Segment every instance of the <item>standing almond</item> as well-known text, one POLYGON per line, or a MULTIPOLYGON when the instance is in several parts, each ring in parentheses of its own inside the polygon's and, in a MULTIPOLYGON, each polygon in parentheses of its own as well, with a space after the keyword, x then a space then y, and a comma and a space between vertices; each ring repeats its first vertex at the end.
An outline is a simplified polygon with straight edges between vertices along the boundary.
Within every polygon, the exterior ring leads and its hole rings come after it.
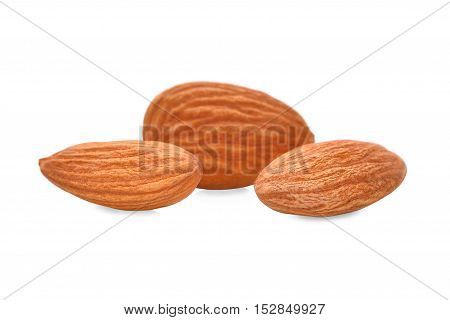
POLYGON ((203 167, 203 177, 198 187, 208 189, 226 189, 244 187, 252 184, 260 171, 276 157, 302 144, 314 142, 314 137, 302 117, 295 111, 285 104, 262 92, 229 84, 206 82, 193 82, 179 85, 165 91, 155 98, 150 105, 145 115, 143 132, 144 140, 157 140, 175 144, 197 155, 203 167))
POLYGON ((42 173, 53 183, 62 189, 85 200, 108 207, 125 210, 148 210, 171 205, 185 198, 195 189, 201 178, 201 168, 197 158, 188 152, 176 146, 160 142, 119 141, 114 142, 86 143, 70 147, 47 158, 41 159, 39 163, 42 173))
POLYGON ((383 198, 397 188, 403 180, 406 174, 406 166, 400 157, 377 144, 363 142, 342 140, 306 145, 290 151, 275 160, 261 172, 255 183, 255 190, 261 201, 272 209, 285 213, 315 216, 330 216, 354 211, 365 207, 383 198))

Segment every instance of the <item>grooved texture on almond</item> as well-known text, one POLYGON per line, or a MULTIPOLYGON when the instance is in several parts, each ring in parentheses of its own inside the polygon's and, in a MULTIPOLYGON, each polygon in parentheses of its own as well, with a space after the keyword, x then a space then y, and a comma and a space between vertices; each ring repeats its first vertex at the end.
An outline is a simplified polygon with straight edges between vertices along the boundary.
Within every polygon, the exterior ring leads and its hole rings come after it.
POLYGON ((255 191, 262 202, 274 210, 286 213, 316 216, 330 216, 354 211, 365 207, 383 198, 397 188, 403 180, 406 174, 406 166, 400 157, 377 144, 362 142, 341 140, 305 145, 284 154, 275 160, 261 172, 255 183, 255 191))
POLYGON ((176 146, 160 142, 119 141, 113 142, 86 143, 70 147, 47 158, 41 159, 39 163, 42 173, 53 183, 62 189, 85 200, 108 207, 125 210, 148 210, 171 205, 185 198, 195 189, 201 178, 201 168, 197 158, 190 153, 176 146))
POLYGON ((163 92, 152 101, 145 115, 143 135, 145 140, 157 140, 176 144, 197 155, 203 166, 203 177, 199 185, 200 188, 211 189, 224 189, 244 187, 253 184, 258 173, 276 157, 300 145, 313 142, 314 137, 302 117, 295 111, 285 104, 262 92, 229 84, 206 82, 194 82, 176 86, 163 92))

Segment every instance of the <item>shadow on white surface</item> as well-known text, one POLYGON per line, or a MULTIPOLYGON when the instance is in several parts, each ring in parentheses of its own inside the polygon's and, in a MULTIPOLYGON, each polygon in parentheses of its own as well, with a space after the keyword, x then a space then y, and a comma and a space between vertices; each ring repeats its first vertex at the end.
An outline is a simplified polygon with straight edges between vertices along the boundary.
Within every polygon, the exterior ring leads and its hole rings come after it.
POLYGON ((144 216, 157 215, 160 213, 158 212, 153 210, 149 210, 135 211, 137 212, 132 211, 128 211, 115 209, 99 205, 96 205, 96 209, 110 215, 116 215, 125 216, 131 214, 133 214, 133 216, 144 216))
POLYGON ((246 188, 242 188, 223 190, 212 190, 200 189, 196 194, 197 197, 204 198, 212 199, 213 198, 226 198, 226 197, 246 195, 251 193, 247 186, 246 188))
POLYGON ((290 215, 297 219, 304 220, 314 221, 315 220, 322 220, 325 218, 329 220, 338 221, 344 221, 348 219, 354 219, 355 214, 356 215, 361 215, 366 214, 368 210, 365 208, 359 210, 348 213, 333 216, 327 217, 315 217, 311 216, 295 215, 290 215))
POLYGON ((369 210, 366 208, 362 208, 362 209, 347 213, 334 216, 328 217, 327 218, 334 221, 344 221, 348 219, 352 219, 356 218, 353 216, 358 215, 364 215, 368 214, 369 211, 370 213, 370 208, 369 210))

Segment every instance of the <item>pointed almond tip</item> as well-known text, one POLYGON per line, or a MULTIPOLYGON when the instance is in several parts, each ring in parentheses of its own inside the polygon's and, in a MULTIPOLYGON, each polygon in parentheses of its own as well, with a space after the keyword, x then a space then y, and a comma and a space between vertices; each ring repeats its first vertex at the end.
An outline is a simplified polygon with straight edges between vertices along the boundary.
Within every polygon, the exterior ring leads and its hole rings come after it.
POLYGON ((42 169, 43 166, 45 162, 48 158, 43 158, 39 159, 38 163, 40 168, 42 169))

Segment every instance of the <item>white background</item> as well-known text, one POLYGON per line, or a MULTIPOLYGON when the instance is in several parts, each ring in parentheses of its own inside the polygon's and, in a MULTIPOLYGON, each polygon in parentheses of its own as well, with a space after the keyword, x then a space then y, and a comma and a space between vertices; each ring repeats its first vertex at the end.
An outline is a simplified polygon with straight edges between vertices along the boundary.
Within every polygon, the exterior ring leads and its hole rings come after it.
MULTIPOLYGON (((257 303, 326 303, 323 315, 309 318, 334 319, 426 318, 448 320, 450 288, 449 129, 450 103, 450 4, 296 106, 319 140, 354 139, 380 143, 400 155, 408 165, 407 179, 392 195, 363 210, 328 220, 286 215, 272 211, 259 202, 252 187, 228 191, 195 191, 190 197, 173 206, 131 216, 0 303, 0 319, 42 318, 51 319, 133 319, 123 313, 123 307, 161 304, 231 306, 249 307, 239 316, 221 316, 225 319, 257 318, 252 307, 257 303)), ((228 82, 263 90, 291 106, 444 4, 444 1, 253 1, 9 1, 5 3, 148 98, 173 85, 188 81, 203 80, 228 82)), ((148 102, 0 3, 0 132, 1 146, 0 169, 0 294, 2 299, 125 217, 126 213, 93 205, 70 195, 52 185, 39 172, 38 159, 80 142, 137 139, 148 102)))

